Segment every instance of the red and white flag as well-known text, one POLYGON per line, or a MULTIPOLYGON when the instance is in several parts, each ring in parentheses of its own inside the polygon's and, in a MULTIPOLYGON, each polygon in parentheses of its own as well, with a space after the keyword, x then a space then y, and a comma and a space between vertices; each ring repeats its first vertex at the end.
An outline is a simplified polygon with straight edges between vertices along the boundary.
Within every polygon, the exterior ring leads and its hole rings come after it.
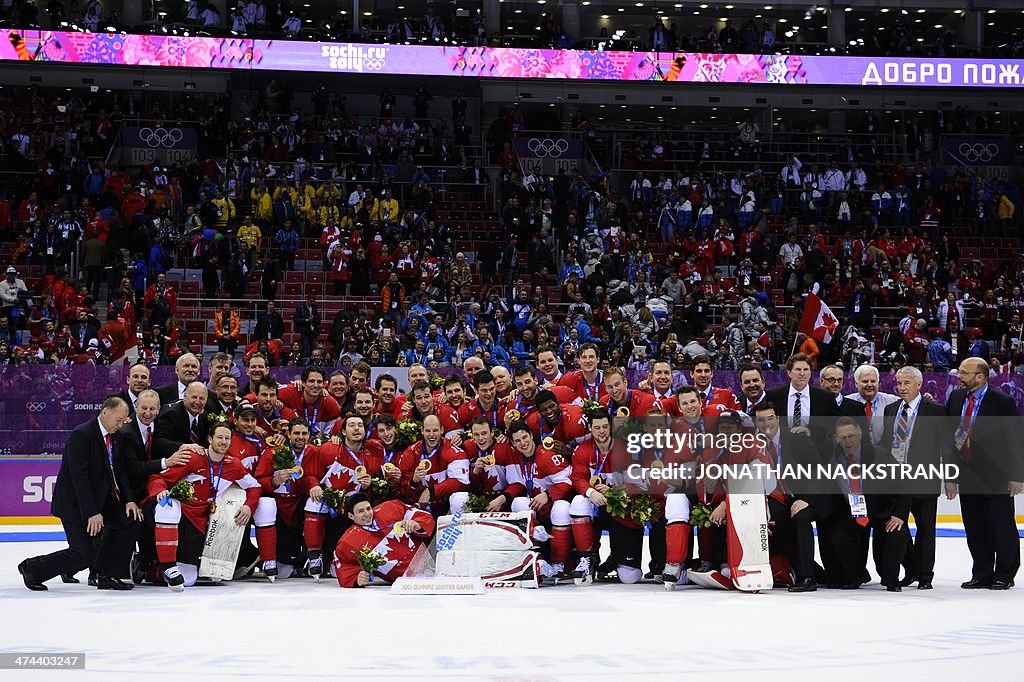
POLYGON ((837 319, 828 306, 816 294, 808 293, 801 318, 797 331, 804 333, 818 341, 827 344, 831 342, 839 324, 837 319))

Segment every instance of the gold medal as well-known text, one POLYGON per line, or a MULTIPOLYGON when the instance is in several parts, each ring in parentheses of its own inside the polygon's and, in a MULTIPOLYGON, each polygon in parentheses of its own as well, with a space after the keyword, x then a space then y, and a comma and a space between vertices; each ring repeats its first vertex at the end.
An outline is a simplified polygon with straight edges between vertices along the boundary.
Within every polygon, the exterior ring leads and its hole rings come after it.
POLYGON ((590 478, 590 483, 592 487, 595 487, 603 482, 600 476, 596 475, 595 475, 590 478))
POLYGON ((215 502, 211 502, 210 505, 210 515, 215 515, 217 511, 217 503, 215 502))
POLYGON ((509 411, 508 411, 506 416, 511 417, 511 421, 516 421, 520 420, 522 416, 519 410, 514 409, 509 411))
POLYGON ((417 469, 425 473, 430 471, 432 467, 431 461, 429 459, 421 460, 417 466, 417 469))
POLYGON ((303 468, 300 466, 295 466, 288 470, 292 473, 293 477, 301 477, 303 474, 303 468))
POLYGON ((549 436, 544 438, 542 442, 543 447, 547 449, 551 449, 555 442, 553 438, 549 436))
POLYGON ((628 406, 624 406, 617 409, 617 415, 623 417, 630 417, 630 410, 628 406))
POLYGON ((387 462, 382 465, 382 469, 386 475, 387 474, 398 471, 400 469, 396 465, 390 462, 387 462))
POLYGON ((400 537, 406 533, 405 529, 401 521, 394 523, 392 528, 392 532, 396 537, 400 537))
POLYGON ((355 473, 357 478, 363 477, 367 475, 367 470, 365 466, 360 465, 355 468, 355 473))
POLYGON ((653 460, 650 465, 651 470, 652 469, 660 469, 664 467, 664 463, 660 460, 653 460))
POLYGON ((485 468, 489 468, 495 465, 495 457, 492 455, 488 455, 481 458, 481 462, 482 462, 485 468))

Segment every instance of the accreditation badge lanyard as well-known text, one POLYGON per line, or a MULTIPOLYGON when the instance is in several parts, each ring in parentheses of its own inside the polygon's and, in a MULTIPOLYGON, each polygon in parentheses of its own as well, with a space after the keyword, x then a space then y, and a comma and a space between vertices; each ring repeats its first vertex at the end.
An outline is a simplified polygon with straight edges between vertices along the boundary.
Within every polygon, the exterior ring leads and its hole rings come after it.
MULTIPOLYGON (((532 497, 534 478, 534 458, 522 458, 527 461, 522 462, 520 466, 527 489, 528 497, 532 497)), ((536 452, 535 450, 534 456, 536 456, 536 452)))
POLYGON ((593 471, 592 478, 595 477, 600 476, 603 469, 614 448, 614 437, 609 442, 609 448, 607 454, 606 452, 602 458, 600 450, 596 442, 594 443, 595 451, 595 456, 598 460, 596 468, 593 471))
POLYGON ((395 450, 391 449, 391 451, 385 444, 384 446, 382 442, 382 446, 384 454, 384 463, 391 463, 393 458, 395 454, 395 450))
POLYGON ((347 452, 354 461, 361 467, 365 467, 363 462, 356 452, 351 449, 346 443, 344 447, 347 452))
POLYGON ((489 411, 484 409, 481 404, 479 398, 477 398, 476 403, 481 414, 488 417, 489 421, 491 422, 492 428, 498 428, 498 404, 497 400, 492 401, 493 408, 489 411))
POLYGON ((898 434, 899 424, 899 413, 905 409, 901 406, 897 413, 897 418, 893 426, 893 435, 892 454, 899 464, 904 464, 907 459, 909 443, 917 415, 923 402, 923 398, 919 398, 917 407, 907 411, 907 420, 906 439, 901 439, 898 434))
POLYGON ((370 423, 367 427, 364 434, 363 442, 366 443, 372 436, 376 424, 377 418, 372 416, 370 423))
POLYGON ((317 425, 317 420, 319 412, 321 400, 319 397, 314 404, 312 418, 309 417, 308 410, 308 406, 304 401, 303 408, 303 416, 310 425, 311 431, 319 432, 317 425))
POLYGON ((208 458, 208 463, 210 478, 211 495, 208 500, 211 504, 211 513, 215 513, 216 509, 216 500, 219 495, 219 487, 222 480, 222 473, 226 456, 220 461, 216 477, 216 483, 214 482, 213 463, 212 459, 208 458))
POLYGON ((957 449, 961 450, 969 439, 979 412, 981 404, 987 392, 988 384, 986 383, 975 397, 973 408, 970 415, 967 414, 967 408, 969 403, 970 393, 966 396, 962 410, 961 418, 961 422, 955 434, 955 438, 957 449))
POLYGON ((597 374, 597 378, 593 386, 593 392, 591 392, 592 385, 587 382, 585 375, 581 375, 582 380, 583 378, 584 388, 587 399, 599 400, 600 386, 603 380, 603 372, 599 370, 597 374))

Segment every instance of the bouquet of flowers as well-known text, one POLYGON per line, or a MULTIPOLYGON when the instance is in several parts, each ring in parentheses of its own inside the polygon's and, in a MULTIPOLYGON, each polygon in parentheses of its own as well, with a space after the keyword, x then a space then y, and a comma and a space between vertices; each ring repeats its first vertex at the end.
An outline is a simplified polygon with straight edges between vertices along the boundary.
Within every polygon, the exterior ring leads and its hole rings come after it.
POLYGON ((464 512, 477 513, 485 512, 489 503, 489 501, 485 495, 470 493, 464 507, 464 512))
POLYGON ((609 514, 624 518, 629 516, 630 499, 630 495, 625 486, 613 486, 604 492, 607 503, 606 508, 609 514))
POLYGON ((371 575, 372 582, 372 574, 379 568, 387 563, 385 557, 379 553, 374 551, 369 546, 366 546, 358 552, 357 559, 361 569, 371 575))
POLYGON ((438 390, 442 389, 445 380, 436 373, 432 372, 429 374, 428 381, 432 390, 438 390))
POLYGON ((325 444, 329 440, 328 436, 322 433, 317 433, 310 439, 309 443, 315 447, 319 447, 325 444))
POLYGON ((708 505, 703 503, 699 503, 692 508, 689 523, 696 528, 710 528, 712 525, 710 518, 713 509, 708 505))
POLYGON ((295 464, 295 456, 291 449, 283 444, 274 448, 272 455, 273 467, 275 471, 294 468, 295 464))
POLYGON ((195 499, 195 491, 193 483, 184 479, 179 481, 170 489, 168 497, 177 500, 182 503, 186 503, 195 499))
POLYGON ((328 509, 331 516, 335 517, 338 513, 344 509, 344 505, 346 494, 344 491, 338 490, 331 488, 324 488, 322 498, 322 505, 328 509))
POLYGON ((422 426, 419 422, 411 419, 403 419, 398 424, 396 428, 396 438, 398 442, 402 444, 401 447, 406 447, 414 443, 420 439, 422 426))
POLYGON ((393 495, 391 484, 384 476, 372 476, 369 488, 369 495, 375 504, 390 499, 393 495))
POLYGON ((597 400, 592 399, 588 399, 583 401, 581 409, 585 417, 589 417, 596 414, 607 414, 607 408, 597 400))
POLYGON ((207 421, 209 426, 212 427, 218 424, 225 424, 229 422, 227 415, 223 413, 208 413, 206 416, 207 421))
POLYGON ((662 507, 660 502, 647 493, 643 493, 633 497, 630 502, 629 511, 630 516, 634 521, 642 526, 656 518, 662 512, 662 507))

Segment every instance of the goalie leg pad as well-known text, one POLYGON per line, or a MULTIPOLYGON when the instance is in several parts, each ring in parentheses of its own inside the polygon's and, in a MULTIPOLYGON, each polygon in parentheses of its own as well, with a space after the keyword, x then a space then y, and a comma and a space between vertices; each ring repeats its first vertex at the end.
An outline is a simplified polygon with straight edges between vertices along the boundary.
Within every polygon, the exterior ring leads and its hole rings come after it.
POLYGON ((277 504, 275 499, 271 497, 260 497, 253 518, 254 525, 258 528, 265 526, 272 526, 276 523, 277 511, 277 504))

